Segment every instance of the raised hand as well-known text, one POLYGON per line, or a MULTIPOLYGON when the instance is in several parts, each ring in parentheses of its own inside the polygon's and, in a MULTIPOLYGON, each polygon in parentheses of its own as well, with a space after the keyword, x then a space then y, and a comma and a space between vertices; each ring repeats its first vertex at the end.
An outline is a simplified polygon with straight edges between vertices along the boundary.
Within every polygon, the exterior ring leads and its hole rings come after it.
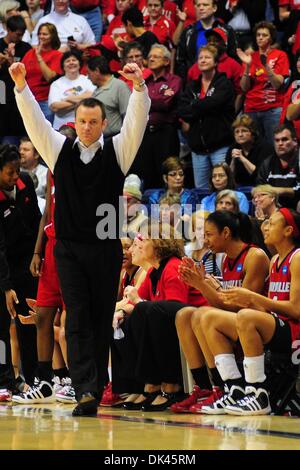
POLYGON ((239 48, 237 48, 236 51, 238 56, 243 63, 247 65, 251 65, 252 60, 252 56, 247 54, 239 48))
POLYGON ((123 68, 123 70, 119 70, 118 73, 128 80, 132 81, 134 85, 138 86, 144 81, 143 77, 142 72, 136 63, 130 63, 126 64, 123 68))
POLYGON ((181 11, 177 5, 176 11, 176 15, 180 21, 185 22, 187 17, 187 13, 185 11, 181 11))
POLYGON ((11 77, 15 84, 18 91, 22 91, 25 88, 26 84, 26 79, 25 81, 26 73, 26 69, 24 64, 20 62, 15 62, 8 68, 11 77))

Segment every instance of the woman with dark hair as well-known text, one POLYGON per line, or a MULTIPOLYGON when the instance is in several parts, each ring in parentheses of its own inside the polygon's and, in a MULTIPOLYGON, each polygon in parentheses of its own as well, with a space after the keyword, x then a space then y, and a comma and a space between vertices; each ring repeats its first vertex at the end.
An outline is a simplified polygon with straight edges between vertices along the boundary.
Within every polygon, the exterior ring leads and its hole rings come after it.
POLYGON ((285 92, 283 85, 285 81, 289 76, 289 61, 286 53, 274 47, 273 46, 276 40, 276 27, 271 23, 263 21, 256 24, 254 31, 257 49, 252 55, 248 55, 238 48, 237 53, 244 65, 244 72, 241 81, 241 87, 245 95, 244 111, 252 117, 257 124, 260 134, 271 144, 273 141, 273 134, 279 122, 285 92))
POLYGON ((80 69, 82 66, 82 60, 81 53, 73 49, 73 50, 64 53, 61 59, 61 67, 64 73, 64 75, 53 83, 51 84, 49 93, 48 104, 50 108, 55 114, 53 128, 58 129, 67 122, 75 122, 75 111, 76 106, 82 99, 91 97, 95 87, 89 79, 80 73, 80 69))
MULTIPOLYGON (((206 302, 200 293, 184 284, 178 277, 178 267, 184 254, 183 249, 183 242, 173 228, 165 224, 149 224, 144 229, 139 237, 140 248, 143 254, 144 262, 150 263, 151 267, 148 271, 144 281, 138 290, 133 287, 126 287, 125 294, 132 304, 130 316, 125 314, 125 321, 121 326, 125 335, 123 339, 118 340, 123 342, 123 364, 122 371, 124 376, 132 379, 132 384, 140 384, 141 388, 126 390, 132 393, 122 406, 127 410, 161 411, 166 409, 182 396, 181 387, 182 382, 180 352, 175 325, 175 318, 177 311, 185 305, 205 306, 206 302)), ((124 310, 129 313, 128 307, 124 306, 124 310)), ((121 343, 118 347, 120 352, 121 343)))
POLYGON ((192 308, 184 308, 176 314, 176 324, 179 341, 192 373, 196 385, 190 397, 182 402, 173 405, 172 410, 176 412, 183 412, 190 411, 199 414, 202 406, 219 398, 223 395, 223 384, 214 363, 214 359, 200 336, 198 327, 201 316, 207 311, 213 311, 220 315, 221 320, 227 314, 224 310, 237 310, 236 306, 225 304, 222 298, 221 289, 229 289, 235 286, 242 286, 259 293, 263 292, 268 271, 269 261, 265 253, 260 249, 251 244, 252 236, 252 229, 251 222, 248 216, 242 213, 235 214, 228 211, 217 211, 209 215, 205 223, 205 238, 208 246, 213 253, 225 252, 222 267, 222 274, 223 280, 222 284, 208 282, 203 265, 198 266, 189 258, 184 258, 179 270, 180 279, 201 292, 209 303, 210 307, 192 308), (212 388, 208 373, 207 366, 210 370, 210 374, 214 387, 212 388))
POLYGON ((258 167, 264 159, 271 155, 274 150, 272 145, 264 141, 259 137, 255 121, 248 114, 243 114, 236 118, 232 125, 235 142, 229 147, 226 157, 226 162, 230 167, 236 182, 239 186, 252 186, 255 184, 258 167))
POLYGON ((61 65, 60 65, 62 54, 59 50, 60 46, 60 42, 55 25, 48 23, 43 23, 38 30, 38 34, 39 44, 34 48, 28 51, 21 61, 26 65, 28 85, 39 104, 45 116, 52 124, 54 117, 54 113, 48 108, 48 97, 51 83, 61 74, 61 65))
POLYGON ((242 212, 248 213, 249 209, 249 203, 245 195, 241 192, 235 190, 236 185, 234 179, 233 174, 229 166, 225 163, 221 163, 213 166, 211 175, 209 183, 210 184, 211 194, 207 196, 202 199, 201 204, 202 208, 206 211, 213 212, 215 208, 217 194, 221 191, 225 189, 229 189, 234 190, 237 197, 239 201, 239 207, 242 212))
POLYGON ((228 311, 224 314, 222 323, 216 320, 214 311, 207 309, 200 321, 200 327, 201 333, 212 355, 220 375, 225 383, 226 393, 220 400, 202 408, 202 412, 208 414, 229 414, 245 416, 252 415, 262 415, 271 413, 264 361, 264 353, 265 347, 272 352, 283 353, 290 355, 297 348, 300 331, 300 312, 299 308, 300 296, 299 284, 300 268, 300 215, 288 208, 281 208, 270 216, 268 230, 265 236, 265 242, 275 248, 277 253, 271 260, 269 275, 269 286, 268 297, 246 286, 234 288, 222 294, 222 299, 229 310, 234 304, 237 308, 234 313, 228 311), (235 344, 239 339, 244 355, 244 381, 237 366, 233 349, 235 344))
POLYGON ((282 111, 280 119, 280 123, 282 124, 286 121, 290 121, 294 127, 296 132, 298 141, 300 141, 300 50, 298 50, 295 56, 296 69, 293 74, 293 78, 294 78, 285 94, 282 111))
POLYGON ((165 188, 146 191, 144 197, 143 201, 147 204, 150 210, 152 204, 158 204, 162 196, 175 194, 179 195, 182 208, 186 205, 191 205, 192 212, 196 211, 197 197, 190 189, 184 189, 185 168, 184 164, 177 156, 170 156, 162 163, 162 176, 165 184, 165 188))

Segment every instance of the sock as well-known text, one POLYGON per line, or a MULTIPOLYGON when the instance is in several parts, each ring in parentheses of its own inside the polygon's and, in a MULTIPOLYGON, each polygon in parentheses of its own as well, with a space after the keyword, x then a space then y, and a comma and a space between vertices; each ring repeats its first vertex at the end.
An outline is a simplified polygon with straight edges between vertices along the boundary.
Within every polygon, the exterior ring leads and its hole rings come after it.
POLYGON ((266 377, 265 373, 264 364, 264 354, 254 357, 245 357, 243 362, 245 374, 245 379, 248 384, 256 388, 260 387, 265 388, 266 377), (257 386, 258 383, 258 387, 257 386))
POLYGON ((53 372, 54 376, 58 376, 61 379, 67 377, 69 377, 69 372, 67 368, 68 367, 62 367, 64 368, 54 369, 53 368, 53 372))
POLYGON ((216 367, 221 377, 224 382, 228 382, 229 379, 234 380, 238 379, 242 377, 240 372, 237 366, 234 354, 220 354, 215 356, 215 361, 216 367))
POLYGON ((51 383, 52 378, 53 374, 52 367, 52 361, 39 361, 38 364, 38 376, 40 380, 41 381, 45 381, 51 383))
POLYGON ((195 369, 191 369, 191 372, 195 382, 201 389, 206 389, 211 390, 212 388, 208 373, 207 368, 206 366, 203 366, 195 369))
POLYGON ((238 386, 242 388, 243 389, 245 389, 245 381, 243 377, 239 377, 241 378, 233 379, 228 379, 226 382, 226 384, 229 390, 230 390, 233 385, 238 386))
POLYGON ((214 387, 215 386, 217 386, 221 388, 222 390, 224 387, 224 383, 219 373, 217 368, 215 367, 213 368, 209 368, 209 370, 214 387))

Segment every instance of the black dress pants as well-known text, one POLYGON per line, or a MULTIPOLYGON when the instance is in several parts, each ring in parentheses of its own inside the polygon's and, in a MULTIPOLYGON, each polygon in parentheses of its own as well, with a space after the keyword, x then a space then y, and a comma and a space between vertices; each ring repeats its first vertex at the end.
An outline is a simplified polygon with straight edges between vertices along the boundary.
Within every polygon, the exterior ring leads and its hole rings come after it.
POLYGON ((179 342, 175 325, 175 320, 177 312, 187 304, 174 301, 155 301, 151 302, 141 302, 136 305, 132 313, 121 326, 125 335, 122 339, 113 341, 112 349, 113 391, 120 392, 140 393, 141 389, 140 383, 148 383, 158 385, 164 382, 173 384, 182 383, 181 363, 179 342), (123 377, 123 389, 114 386, 114 376, 123 377), (137 389, 132 389, 135 384, 137 389), (126 385, 131 388, 125 389, 126 385))
POLYGON ((81 243, 58 240, 55 247, 55 254, 59 278, 67 313, 65 330, 66 334, 68 362, 70 374, 78 401, 84 392, 90 392, 100 399, 103 389, 107 382, 107 374, 109 347, 112 335, 112 321, 117 295, 122 258, 121 244, 119 240, 110 240, 93 243, 81 243))

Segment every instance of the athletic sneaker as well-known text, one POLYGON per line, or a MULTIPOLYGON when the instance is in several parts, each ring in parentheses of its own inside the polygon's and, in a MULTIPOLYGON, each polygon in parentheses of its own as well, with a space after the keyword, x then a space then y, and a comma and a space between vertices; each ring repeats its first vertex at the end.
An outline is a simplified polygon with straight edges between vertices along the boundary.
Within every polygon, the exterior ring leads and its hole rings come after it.
POLYGON ((100 406, 106 407, 110 407, 123 403, 124 399, 129 395, 127 394, 122 394, 122 395, 115 393, 113 393, 112 388, 112 382, 109 382, 105 388, 103 392, 102 397, 100 402, 100 406))
POLYGON ((55 394, 61 390, 64 386, 64 377, 63 379, 59 379, 61 378, 57 376, 54 376, 52 380, 52 386, 55 394))
POLYGON ((12 399, 12 392, 9 390, 5 388, 6 389, 0 389, 0 401, 1 403, 10 402, 12 399))
POLYGON ((227 407, 226 412, 229 414, 242 416, 255 415, 263 415, 270 414, 271 409, 268 392, 263 388, 257 388, 250 386, 246 386, 246 396, 235 403, 237 404, 232 404, 227 407))
POLYGON ((13 395, 12 401, 18 403, 30 404, 39 403, 53 403, 55 400, 55 396, 53 388, 49 382, 44 381, 40 381, 38 384, 31 387, 25 392, 21 393, 17 395, 13 395))
POLYGON ((63 403, 76 403, 75 391, 72 385, 71 379, 67 377, 68 378, 63 378, 62 381, 64 385, 55 395, 57 401, 63 403))
POLYGON ((242 399, 245 395, 245 390, 239 386, 233 385, 230 389, 225 385, 224 389, 225 393, 223 396, 215 401, 210 405, 203 406, 201 409, 201 413, 208 414, 227 414, 227 406, 236 404, 238 400, 242 399))
POLYGON ((212 404, 218 400, 224 395, 224 391, 220 388, 214 385, 213 390, 208 391, 211 393, 207 397, 199 401, 195 404, 190 407, 190 412, 193 413, 197 414, 198 413, 202 413, 202 408, 203 406, 207 406, 212 404))
POLYGON ((191 412, 191 408, 192 406, 196 406, 201 401, 206 399, 211 395, 212 391, 207 389, 201 389, 198 385, 194 385, 192 393, 186 398, 182 401, 172 404, 170 408, 173 412, 178 413, 186 413, 191 412))

